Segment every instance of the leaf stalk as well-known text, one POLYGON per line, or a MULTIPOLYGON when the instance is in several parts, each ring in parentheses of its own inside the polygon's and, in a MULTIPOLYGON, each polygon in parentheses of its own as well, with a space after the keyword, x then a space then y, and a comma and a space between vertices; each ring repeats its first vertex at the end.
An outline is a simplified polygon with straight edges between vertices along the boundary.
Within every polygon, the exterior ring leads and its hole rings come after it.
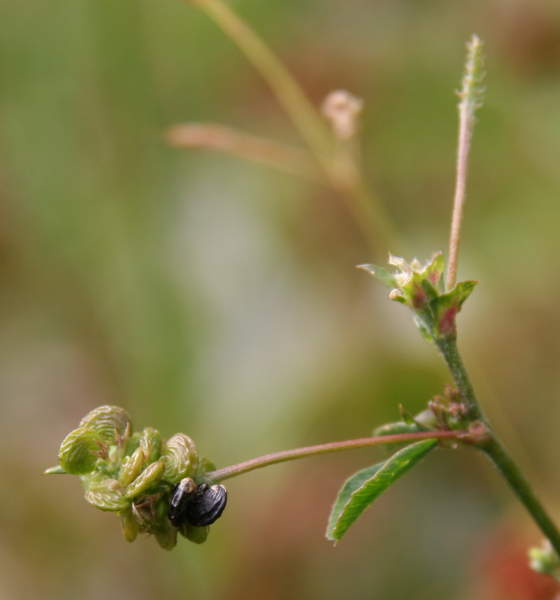
POLYGON ((271 453, 206 473, 205 478, 212 482, 218 482, 261 468, 274 464, 323 454, 386 444, 411 442, 429 439, 451 439, 460 440, 469 434, 465 431, 427 431, 429 432, 407 433, 379 436, 367 437, 335 442, 331 442, 288 450, 271 453))

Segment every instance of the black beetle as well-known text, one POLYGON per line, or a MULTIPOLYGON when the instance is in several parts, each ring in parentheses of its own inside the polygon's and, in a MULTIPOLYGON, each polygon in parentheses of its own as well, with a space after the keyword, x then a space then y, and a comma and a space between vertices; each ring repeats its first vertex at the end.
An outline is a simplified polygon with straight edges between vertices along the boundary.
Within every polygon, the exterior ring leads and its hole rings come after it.
POLYGON ((190 478, 183 478, 172 492, 169 503, 168 518, 175 527, 179 528, 185 523, 195 526, 204 526, 212 524, 220 517, 224 510, 227 502, 227 491, 225 487, 217 484, 210 486, 204 483, 198 485, 190 478))

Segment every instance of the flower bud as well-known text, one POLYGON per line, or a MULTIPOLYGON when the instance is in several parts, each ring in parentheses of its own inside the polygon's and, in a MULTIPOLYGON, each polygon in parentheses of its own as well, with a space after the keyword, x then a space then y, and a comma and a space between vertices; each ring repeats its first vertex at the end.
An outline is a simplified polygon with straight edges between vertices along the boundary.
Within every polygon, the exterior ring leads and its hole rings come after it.
POLYGON ((530 567, 536 572, 552 576, 557 580, 560 580, 560 559, 552 547, 548 540, 544 540, 540 547, 531 547, 528 553, 530 567))
POLYGON ((456 335, 455 319, 463 304, 475 287, 476 282, 468 281, 457 283, 453 289, 445 292, 443 284, 443 274, 445 266, 442 253, 438 252, 428 261, 423 265, 415 259, 409 263, 402 258, 390 255, 388 263, 397 269, 394 273, 375 265, 359 265, 368 272, 390 288, 389 298, 406 305, 413 311, 416 324, 423 336, 435 342, 454 339, 456 335))
POLYGON ((329 121, 336 137, 341 140, 348 140, 356 134, 358 123, 358 119, 363 107, 363 101, 345 90, 336 90, 329 93, 323 102, 322 108, 322 112, 329 121))

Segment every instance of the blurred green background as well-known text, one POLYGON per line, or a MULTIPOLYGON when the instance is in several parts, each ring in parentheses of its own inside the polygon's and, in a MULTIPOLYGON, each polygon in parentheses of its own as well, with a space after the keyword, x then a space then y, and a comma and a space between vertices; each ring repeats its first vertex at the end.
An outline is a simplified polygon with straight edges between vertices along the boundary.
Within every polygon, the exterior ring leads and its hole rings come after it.
POLYGON ((460 276, 481 281, 460 318, 461 346, 487 412, 553 512, 560 518, 558 458, 560 319, 557 300, 560 293, 560 6, 556 0, 491 0, 484 2, 385 0, 236 0, 233 4, 281 56, 317 105, 331 89, 345 88, 364 99, 363 154, 368 176, 405 242, 371 256, 340 196, 327 189, 222 154, 167 148, 165 129, 181 121, 216 121, 284 141, 300 142, 267 87, 236 49, 203 14, 180 0, 67 0, 0 2, 0 383, 2 410, 0 425, 0 599, 190 598, 203 600, 272 599, 548 600, 559 590, 525 568, 525 547, 541 537, 491 468, 478 454, 439 451, 397 484, 335 549, 322 538, 327 516, 339 483, 350 473, 379 459, 383 451, 373 449, 276 466, 229 482, 230 506, 203 547, 183 542, 169 554, 148 538, 127 545, 114 518, 85 504, 77 478, 44 478, 42 470, 55 463, 59 441, 89 409, 106 402, 126 406, 138 426, 153 425, 167 435, 184 430, 219 467, 277 449, 367 435, 374 425, 396 418, 399 401, 416 411, 449 379, 435 351, 421 340, 404 309, 386 300, 386 292, 353 266, 392 253, 414 253, 423 258, 446 246, 455 161, 456 99, 467 37, 475 30, 487 44, 488 92, 475 137, 460 276))

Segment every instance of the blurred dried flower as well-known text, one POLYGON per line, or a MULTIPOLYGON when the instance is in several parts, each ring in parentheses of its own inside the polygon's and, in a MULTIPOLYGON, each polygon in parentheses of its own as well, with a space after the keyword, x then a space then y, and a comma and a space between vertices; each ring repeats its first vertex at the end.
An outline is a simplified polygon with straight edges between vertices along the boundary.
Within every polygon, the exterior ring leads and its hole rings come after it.
POLYGON ((345 90, 335 90, 328 94, 322 104, 322 113, 329 121, 336 137, 342 140, 347 140, 352 138, 356 134, 358 127, 358 119, 363 107, 363 100, 353 95, 349 92, 345 90))

